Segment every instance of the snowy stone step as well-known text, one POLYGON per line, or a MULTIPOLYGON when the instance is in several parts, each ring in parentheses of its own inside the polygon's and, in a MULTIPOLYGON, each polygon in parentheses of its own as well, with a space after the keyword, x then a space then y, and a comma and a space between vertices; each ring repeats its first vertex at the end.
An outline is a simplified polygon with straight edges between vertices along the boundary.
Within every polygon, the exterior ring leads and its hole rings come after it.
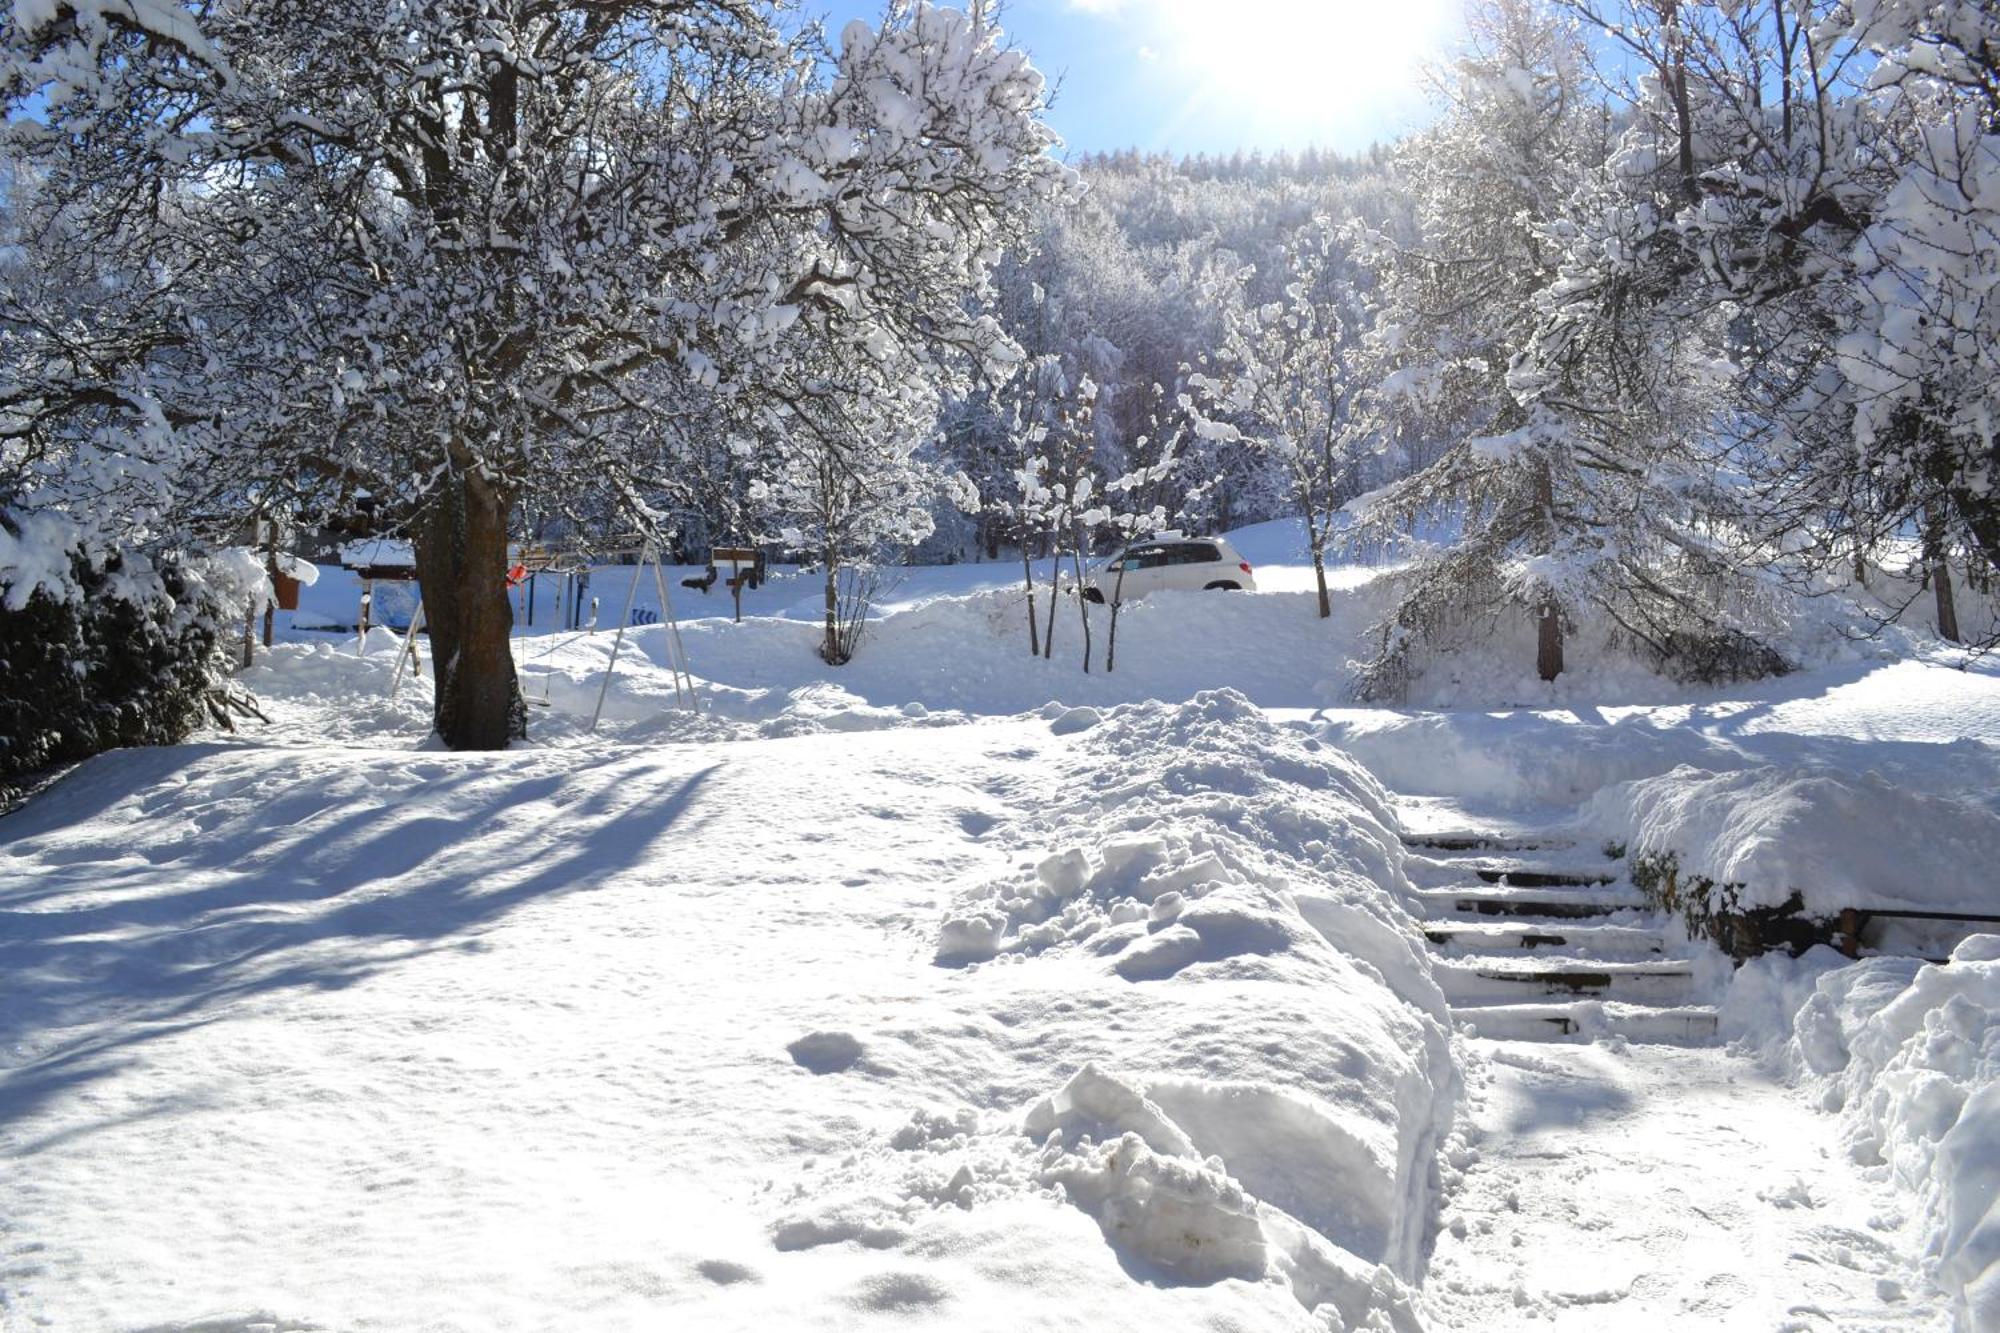
POLYGON ((1693 985, 1693 970, 1687 961, 1612 962, 1570 958, 1506 957, 1437 961, 1433 972, 1453 1009, 1500 1004, 1515 1004, 1532 994, 1620 999, 1649 1003, 1669 1003, 1688 999, 1693 985))
POLYGON ((1575 919, 1608 916, 1621 911, 1646 909, 1649 903, 1637 889, 1607 885, 1588 887, 1534 887, 1495 885, 1429 888, 1416 889, 1415 896, 1431 916, 1451 913, 1575 919))
POLYGON ((1626 875, 1624 867, 1597 854, 1589 853, 1564 857, 1499 857, 1488 855, 1460 858, 1442 858, 1412 855, 1405 863, 1405 870, 1416 883, 1434 886, 1476 878, 1485 883, 1525 887, 1578 887, 1619 882, 1626 875))
POLYGON ((1432 851, 1459 852, 1529 851, 1536 850, 1566 850, 1575 846, 1574 840, 1560 835, 1546 835, 1511 833, 1472 829, 1448 829, 1436 831, 1406 832, 1402 840, 1407 847, 1432 851))
POLYGON ((1559 1041, 1569 1037, 1586 1040, 1601 1036, 1617 1036, 1640 1042, 1699 1042, 1714 1039, 1719 1025, 1714 1007, 1697 1005, 1664 1007, 1586 1000, 1485 1006, 1453 1010, 1453 1019, 1480 1037, 1519 1040, 1559 1041))
POLYGON ((1407 842, 1430 839, 1469 843, 1482 842, 1502 849, 1513 843, 1557 847, 1573 842, 1572 822, 1576 813, 1573 805, 1526 807, 1513 803, 1499 804, 1468 803, 1448 797, 1429 797, 1398 793, 1394 798, 1395 813, 1400 831, 1407 842))
POLYGON ((1433 921, 1424 925, 1425 936, 1434 944, 1467 953, 1502 953, 1544 949, 1575 949, 1587 954, 1620 956, 1663 953, 1667 943, 1662 929, 1619 925, 1595 925, 1518 922, 1499 923, 1433 921))

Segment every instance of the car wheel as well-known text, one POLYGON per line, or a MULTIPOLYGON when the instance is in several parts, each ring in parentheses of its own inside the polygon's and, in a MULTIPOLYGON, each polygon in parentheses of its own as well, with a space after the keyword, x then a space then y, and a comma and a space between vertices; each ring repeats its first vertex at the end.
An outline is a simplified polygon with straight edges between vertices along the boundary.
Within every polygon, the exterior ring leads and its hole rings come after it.
POLYGON ((1240 591, 1240 584, 1230 581, 1217 581, 1206 584, 1204 590, 1217 590, 1240 591))

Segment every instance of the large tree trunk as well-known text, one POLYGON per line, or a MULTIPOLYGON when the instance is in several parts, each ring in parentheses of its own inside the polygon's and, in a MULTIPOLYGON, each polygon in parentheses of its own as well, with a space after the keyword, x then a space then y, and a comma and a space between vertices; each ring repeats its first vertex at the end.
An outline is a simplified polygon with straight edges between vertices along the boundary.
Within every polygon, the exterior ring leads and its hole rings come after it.
POLYGON ((1946 531, 1943 514, 1933 505, 1924 510, 1924 536, 1926 575, 1934 593, 1937 629, 1941 638, 1954 643, 1961 642, 1946 542, 1946 531))
POLYGON ((414 543, 436 678, 434 724, 437 734, 453 749, 497 750, 526 735, 526 707, 518 685, 511 648, 512 609, 505 582, 510 497, 473 471, 453 471, 418 520, 414 543))

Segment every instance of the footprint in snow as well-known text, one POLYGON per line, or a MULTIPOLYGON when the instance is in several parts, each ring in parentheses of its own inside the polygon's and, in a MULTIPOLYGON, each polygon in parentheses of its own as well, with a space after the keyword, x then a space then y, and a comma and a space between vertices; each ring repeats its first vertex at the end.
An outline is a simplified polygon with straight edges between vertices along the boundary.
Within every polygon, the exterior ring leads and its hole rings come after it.
POLYGON ((796 1064, 817 1076, 849 1070, 859 1062, 864 1049, 859 1040, 849 1033, 837 1031, 822 1031, 807 1034, 790 1043, 787 1049, 796 1064))
POLYGON ((698 1262, 694 1268, 700 1276, 719 1286, 727 1286, 748 1282, 759 1282, 761 1278, 757 1271, 745 1265, 725 1260, 711 1259, 698 1262))

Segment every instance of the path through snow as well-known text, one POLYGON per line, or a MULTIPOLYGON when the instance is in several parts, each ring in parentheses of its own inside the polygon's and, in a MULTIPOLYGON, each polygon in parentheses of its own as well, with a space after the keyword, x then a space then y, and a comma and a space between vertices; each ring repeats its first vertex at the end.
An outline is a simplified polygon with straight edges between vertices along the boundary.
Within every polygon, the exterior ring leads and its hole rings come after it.
POLYGON ((1620 1330, 1944 1330, 1949 1318, 1895 1241, 1901 1213, 1885 1189, 1860 1179, 1836 1142, 1837 1122, 1806 1107, 1797 1094, 1725 1048, 1602 1043, 1582 1047, 1471 1039, 1459 1181, 1448 1197, 1423 1299, 1431 1330, 1620 1330))

